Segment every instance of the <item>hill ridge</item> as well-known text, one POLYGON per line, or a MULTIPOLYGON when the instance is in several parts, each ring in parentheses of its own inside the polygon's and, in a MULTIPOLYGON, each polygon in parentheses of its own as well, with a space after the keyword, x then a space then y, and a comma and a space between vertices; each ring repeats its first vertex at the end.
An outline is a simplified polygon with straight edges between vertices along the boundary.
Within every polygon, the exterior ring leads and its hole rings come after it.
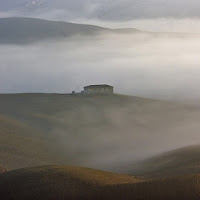
POLYGON ((150 200, 148 199, 165 200, 179 199, 184 200, 198 200, 200 196, 200 192, 199 188, 200 184, 200 175, 185 176, 153 180, 145 180, 129 177, 125 175, 116 174, 87 168, 53 165, 55 166, 42 166, 38 167, 21 169, 5 173, 0 175, 0 195, 4 200, 13 199, 11 200, 31 199, 49 199, 53 200, 76 199, 85 199, 89 200, 96 199, 106 199, 125 200, 139 199, 150 200), (124 178, 126 179, 127 183, 123 182, 124 178), (114 179, 114 182, 106 182, 114 179))
MULTIPOLYGON (((53 21, 42 19, 37 18, 17 17, 9 17, 7 18, 0 18, 0 44, 25 44, 32 43, 49 40, 57 41, 76 36, 94 36, 103 33, 120 33, 123 29, 119 30, 111 29, 93 25, 85 24, 78 24, 69 22, 57 21, 53 21)), ((133 33, 140 31, 136 29, 132 29, 130 30, 124 30, 133 33)))

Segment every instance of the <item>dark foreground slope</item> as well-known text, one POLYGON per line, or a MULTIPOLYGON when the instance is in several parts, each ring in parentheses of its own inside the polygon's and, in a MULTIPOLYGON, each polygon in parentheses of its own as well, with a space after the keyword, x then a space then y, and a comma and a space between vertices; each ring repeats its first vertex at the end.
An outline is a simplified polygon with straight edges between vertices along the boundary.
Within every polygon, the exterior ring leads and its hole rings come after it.
POLYGON ((95 196, 101 194, 103 188, 111 185, 120 184, 125 184, 129 183, 140 182, 141 180, 137 178, 124 175, 114 174, 106 172, 85 168, 75 167, 53 166, 48 166, 46 167, 39 167, 27 169, 23 169, 9 172, 4 175, 0 176, 0 192, 1 198, 6 200, 9 199, 17 200, 20 199, 49 199, 47 200, 53 199, 57 200, 66 199, 91 199, 95 196))
POLYGON ((28 169, 24 169, 13 171, 0 175, 0 194, 2 199, 6 200, 10 199, 15 200, 31 199, 56 200, 63 200, 67 199, 71 200, 78 199, 111 199, 130 200, 134 199, 163 200, 172 200, 176 199, 183 200, 194 200, 199 199, 200 195, 199 185, 200 187, 200 175, 192 176, 171 178, 152 181, 145 181, 137 178, 124 175, 114 174, 106 172, 84 168, 75 167, 53 166, 48 166, 46 167, 39 167, 28 169))
POLYGON ((200 145, 195 145, 197 146, 191 146, 182 148, 164 153, 158 156, 156 156, 150 159, 140 162, 131 169, 132 170, 132 174, 142 175, 148 177, 155 177, 153 178, 164 177, 174 176, 185 175, 196 174, 200 174, 200 145))
POLYGON ((189 143, 200 141, 198 135, 200 127, 199 121, 200 115, 200 111, 198 107, 166 102, 143 98, 119 95, 107 96, 95 96, 91 97, 53 94, 6 94, 0 96, 0 165, 9 170, 26 167, 42 165, 63 164, 75 165, 127 173, 133 162, 134 161, 173 149, 177 146, 186 145, 189 143))

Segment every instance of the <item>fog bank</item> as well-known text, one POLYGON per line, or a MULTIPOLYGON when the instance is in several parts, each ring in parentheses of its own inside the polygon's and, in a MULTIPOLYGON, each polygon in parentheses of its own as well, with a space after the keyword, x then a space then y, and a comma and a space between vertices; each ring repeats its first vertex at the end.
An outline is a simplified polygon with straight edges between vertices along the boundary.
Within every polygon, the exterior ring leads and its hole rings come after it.
POLYGON ((198 87, 200 83, 199 75, 200 71, 200 62, 199 58, 200 44, 200 37, 193 35, 187 36, 181 35, 176 36, 168 35, 136 34, 117 34, 115 35, 103 35, 89 38, 85 37, 75 37, 62 42, 50 42, 24 46, 4 45, 0 45, 0 93, 46 92, 55 93, 69 93, 74 90, 80 92, 85 85, 92 84, 99 84, 104 83, 113 85, 115 88, 115 92, 119 93, 152 98, 157 98, 171 100, 200 100, 200 95, 198 87))

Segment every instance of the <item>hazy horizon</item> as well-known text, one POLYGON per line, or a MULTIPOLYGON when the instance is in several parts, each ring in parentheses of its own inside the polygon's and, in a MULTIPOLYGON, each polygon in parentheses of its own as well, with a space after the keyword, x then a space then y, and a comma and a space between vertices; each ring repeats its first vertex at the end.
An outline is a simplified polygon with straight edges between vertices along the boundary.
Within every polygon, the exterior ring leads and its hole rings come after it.
MULTIPOLYGON (((80 92, 85 85, 94 84, 112 84, 115 88, 115 92, 119 93, 150 98, 169 100, 188 101, 200 101, 200 96, 198 86, 200 84, 199 77, 199 64, 198 53, 200 49, 200 39, 191 35, 187 37, 179 36, 157 36, 153 37, 143 33, 139 34, 123 34, 119 35, 111 34, 101 34, 101 36, 87 37, 74 37, 61 41, 54 42, 50 41, 37 43, 29 45, 14 45, 0 44, 0 93, 21 93, 28 92, 69 93, 74 90, 80 92)), ((197 0, 187 1, 176 0, 176 1, 147 0, 139 1, 123 0, 111 1, 88 0, 82 1, 60 0, 56 1, 50 0, 2 0, 0 3, 0 17, 12 17, 10 16, 38 18, 52 20, 67 21, 77 23, 92 24, 112 28, 135 28, 146 31, 165 32, 181 32, 200 33, 200 16, 199 12, 200 4, 197 0)))
POLYGON ((96 84, 109 84, 114 86, 116 93, 125 94, 150 98, 170 100, 192 100, 199 101, 200 95, 198 92, 199 76, 200 71, 198 67, 199 63, 198 54, 200 47, 198 43, 200 39, 191 37, 185 38, 181 38, 173 37, 169 38, 161 36, 157 38, 144 34, 123 34, 119 35, 113 34, 109 34, 96 37, 74 37, 61 42, 43 42, 30 45, 0 45, 0 60, 1 64, 0 71, 0 93, 23 93, 27 92, 70 93, 73 91, 80 92, 85 85, 96 84))

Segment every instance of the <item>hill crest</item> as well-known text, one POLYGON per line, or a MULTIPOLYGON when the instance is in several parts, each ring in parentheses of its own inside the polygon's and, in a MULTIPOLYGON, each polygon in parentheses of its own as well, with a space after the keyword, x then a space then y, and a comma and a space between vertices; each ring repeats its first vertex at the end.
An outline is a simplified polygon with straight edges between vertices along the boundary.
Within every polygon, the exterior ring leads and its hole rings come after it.
POLYGON ((68 22, 56 21, 52 21, 41 19, 36 18, 14 17, 10 17, 8 18, 0 18, 0 44, 25 44, 32 43, 49 40, 57 41, 76 36, 94 36, 99 34, 110 33, 116 33, 127 32, 134 33, 140 31, 136 29, 113 29, 105 28, 93 25, 83 24, 77 24, 68 22))

